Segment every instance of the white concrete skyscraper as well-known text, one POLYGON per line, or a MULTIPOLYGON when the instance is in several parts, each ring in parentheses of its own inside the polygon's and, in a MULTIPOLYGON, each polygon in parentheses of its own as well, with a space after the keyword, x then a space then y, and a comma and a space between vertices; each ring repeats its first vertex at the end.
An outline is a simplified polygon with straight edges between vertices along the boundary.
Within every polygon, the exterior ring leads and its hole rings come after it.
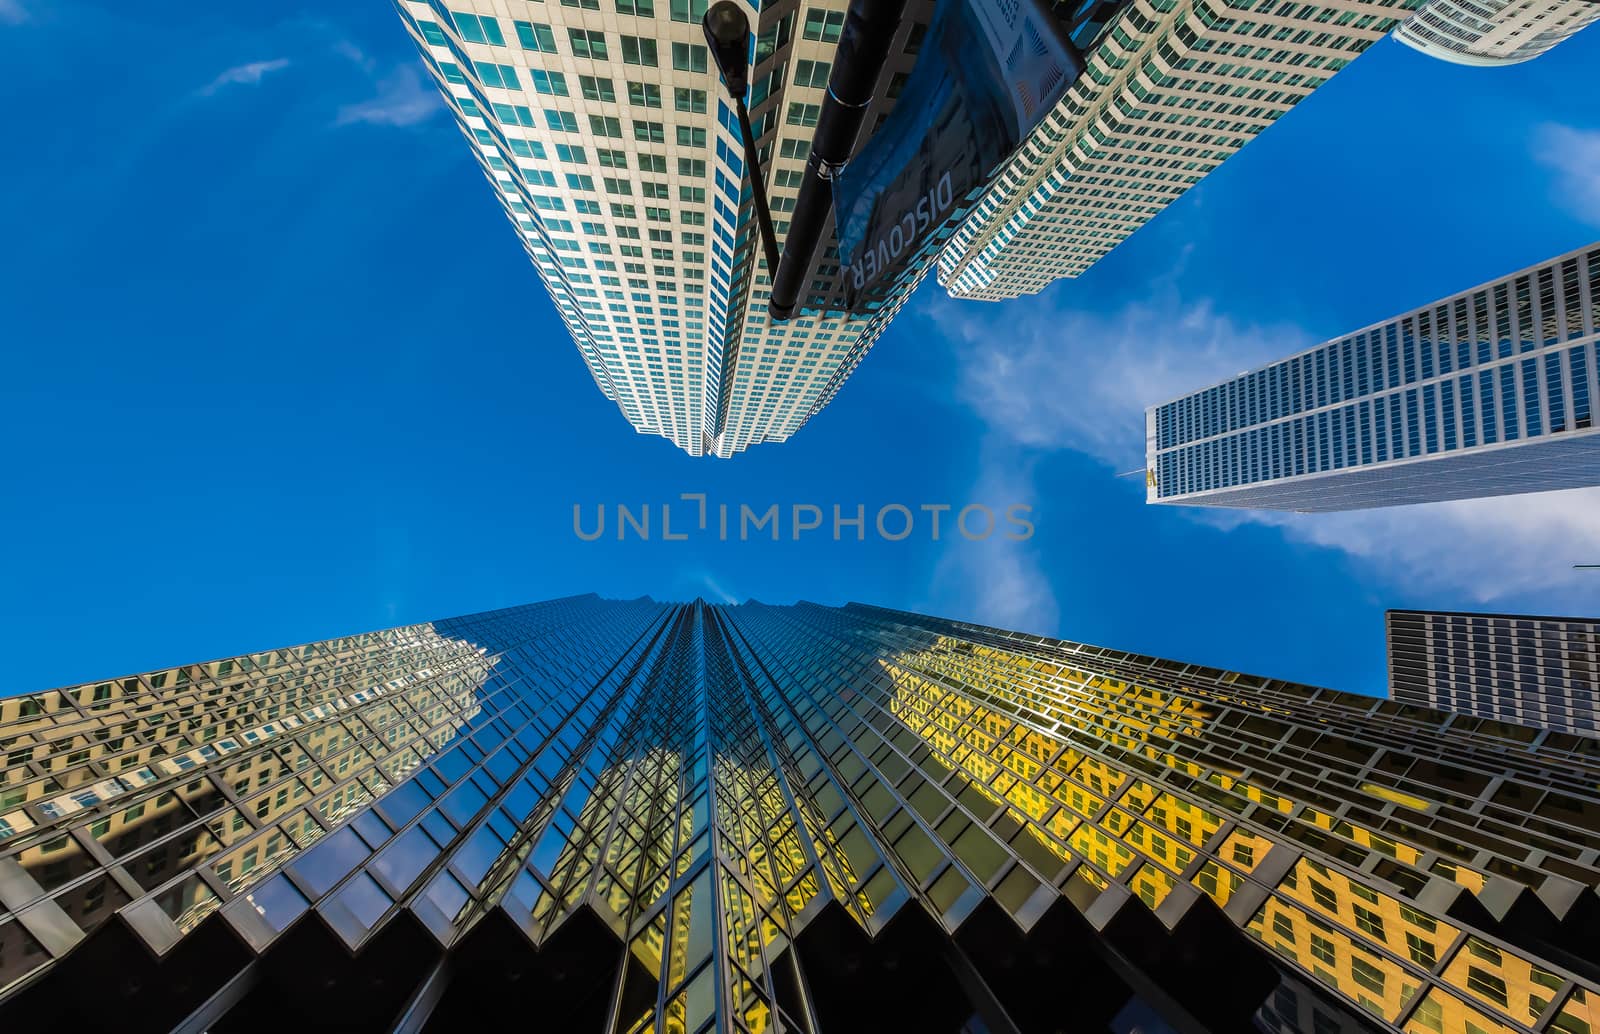
POLYGON ((997 301, 1037 292, 1058 278, 1078 276, 1392 29, 1408 14, 1416 0, 1318 0, 1303 4, 1279 4, 1266 0, 1137 0, 1126 8, 1088 61, 1087 70, 1003 170, 938 256, 938 280, 956 297, 997 301))
MULTIPOLYGON (((913 277, 877 310, 849 316, 841 307, 836 249, 818 248, 796 319, 770 323, 764 311, 771 289, 749 203, 750 184, 737 122, 708 54, 701 26, 706 0, 395 0, 399 10, 600 388, 640 432, 664 436, 692 455, 729 456, 755 443, 784 440, 830 400, 915 286, 913 277)), ((749 102, 780 243, 785 235, 844 20, 848 0, 808 0, 799 4, 766 5, 751 18, 755 38, 749 102)), ((865 126, 887 113, 914 60, 933 0, 913 0, 897 33, 865 126)))
POLYGON ((1594 423, 1600 314, 1600 247, 1600 242, 1435 302, 1146 411, 1148 502, 1279 510, 1333 511, 1600 485, 1600 430, 1594 423))
POLYGON ((1600 4, 1591 0, 1427 0, 1394 34, 1396 39, 1419 51, 1458 64, 1489 66, 1518 63, 1541 55, 1591 23, 1600 20, 1600 4))

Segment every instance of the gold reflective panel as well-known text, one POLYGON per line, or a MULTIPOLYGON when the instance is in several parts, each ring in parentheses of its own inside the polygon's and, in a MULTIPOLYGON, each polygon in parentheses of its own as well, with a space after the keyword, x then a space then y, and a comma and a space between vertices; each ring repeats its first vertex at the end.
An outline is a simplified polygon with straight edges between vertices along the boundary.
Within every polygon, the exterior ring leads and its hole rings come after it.
MULTIPOLYGON (((966 996, 996 957, 1027 957, 1029 939, 1096 928, 1052 910, 1076 910, 1097 924, 1127 909, 1159 909, 1172 937, 1204 935, 1286 979, 1280 1026, 1360 1013, 1403 1031, 1588 1031, 1597 989, 1506 929, 1484 930, 1444 915, 1453 894, 1588 888, 1598 883, 1600 752, 1325 690, 868 607, 678 605, 582 597, 0 700, 0 987, 72 958, 73 945, 120 910, 157 953, 220 923, 269 954, 299 916, 315 908, 356 960, 379 929, 406 911, 449 952, 487 930, 519 930, 535 959, 574 930, 614 939, 610 1033, 823 1031, 808 987, 821 931, 850 930, 849 964, 866 973, 904 930, 939 938, 925 997, 966 996), (990 954, 961 947, 985 936, 1003 942, 990 954), (65 914, 67 926, 39 921, 46 908, 65 914)), ((1112 922, 1105 935, 1163 927, 1112 922)), ((982 1012, 973 1002, 951 1030, 982 1012)))

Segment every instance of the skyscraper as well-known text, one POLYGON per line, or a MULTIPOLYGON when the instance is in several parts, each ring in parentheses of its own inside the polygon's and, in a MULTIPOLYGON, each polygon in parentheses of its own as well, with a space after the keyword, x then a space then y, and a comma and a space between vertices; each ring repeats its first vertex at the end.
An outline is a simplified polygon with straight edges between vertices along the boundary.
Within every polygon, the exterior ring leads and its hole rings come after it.
POLYGON ((1331 511, 1600 485, 1600 434, 1594 425, 1600 279, 1600 245, 1590 245, 1385 321, 1146 411, 1148 502, 1303 511, 1331 511))
POLYGON ((997 300, 1036 293, 1054 280, 1081 274, 1404 19, 1417 0, 1327 0, 1291 5, 1249 0, 1136 0, 1122 13, 1101 45, 1089 56, 1088 69, 1000 173, 938 257, 938 280, 954 297, 997 300))
POLYGON ((1537 57, 1600 18, 1600 5, 1588 0, 1427 0, 1394 32, 1395 38, 1416 50, 1458 64, 1489 66, 1518 63, 1537 57))
POLYGON ((1600 1020, 1593 927, 1600 865, 1600 742, 1590 739, 880 608, 612 602, 589 595, 148 673, 0 702, 0 1021, 7 1030, 458 1030, 504 1014, 533 1029, 571 1031, 1236 1031, 1581 1032, 1600 1020))
POLYGON ((1386 614, 1390 692, 1395 701, 1593 737, 1600 737, 1600 619, 1392 610, 1386 614))
MULTIPOLYGON (((708 0, 396 0, 396 6, 601 390, 640 432, 664 436, 691 455, 730 456, 755 443, 784 440, 831 400, 921 277, 909 277, 878 309, 846 313, 836 247, 819 247, 797 317, 783 324, 767 321, 770 272, 758 267, 759 246, 738 124, 707 53, 700 23, 708 0)), ((780 243, 784 239, 843 23, 848 0, 808 0, 799 4, 767 4, 755 18, 750 104, 780 243)), ((883 85, 865 118, 869 129, 886 115, 914 61, 933 0, 911 0, 882 75, 883 85)))

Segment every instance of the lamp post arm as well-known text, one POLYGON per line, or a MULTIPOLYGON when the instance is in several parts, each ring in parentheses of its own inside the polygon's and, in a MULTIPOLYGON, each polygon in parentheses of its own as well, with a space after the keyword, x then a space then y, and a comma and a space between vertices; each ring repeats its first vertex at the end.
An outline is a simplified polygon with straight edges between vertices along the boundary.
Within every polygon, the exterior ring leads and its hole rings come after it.
POLYGON ((779 265, 780 255, 772 222, 766 190, 764 171, 761 164, 747 107, 742 97, 734 97, 753 194, 755 213, 766 259, 769 279, 775 277, 779 265))

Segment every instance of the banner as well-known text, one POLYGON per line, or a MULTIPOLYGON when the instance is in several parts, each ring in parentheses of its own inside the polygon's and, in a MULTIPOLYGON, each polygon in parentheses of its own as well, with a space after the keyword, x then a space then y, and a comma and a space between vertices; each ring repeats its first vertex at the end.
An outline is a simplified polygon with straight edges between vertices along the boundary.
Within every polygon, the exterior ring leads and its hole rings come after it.
POLYGON ((888 119, 834 181, 834 203, 839 250, 852 310, 859 311, 883 300, 913 262, 942 240, 938 232, 986 186, 995 173, 1083 71, 1083 59, 1039 0, 939 0, 918 61, 888 119))

